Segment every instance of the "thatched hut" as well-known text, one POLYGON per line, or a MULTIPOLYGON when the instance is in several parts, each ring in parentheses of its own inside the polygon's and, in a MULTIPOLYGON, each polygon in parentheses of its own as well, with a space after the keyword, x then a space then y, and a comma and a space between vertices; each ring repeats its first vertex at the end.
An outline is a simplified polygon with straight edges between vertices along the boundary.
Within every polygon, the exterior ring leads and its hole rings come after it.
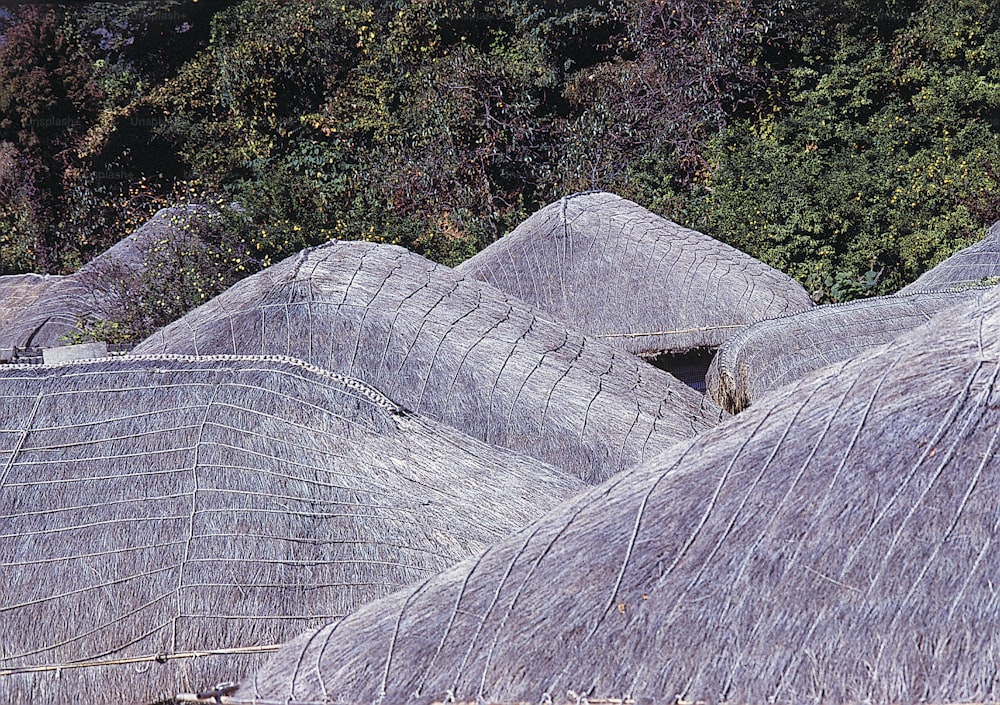
POLYGON ((0 276, 0 361, 16 360, 18 352, 29 348, 50 347, 64 344, 62 338, 72 331, 83 314, 90 309, 89 298, 84 287, 72 277, 53 275, 21 274, 0 276))
POLYGON ((736 414, 754 403, 763 395, 826 365, 851 359, 889 342, 923 324, 946 309, 979 296, 981 289, 960 291, 901 294, 819 306, 806 311, 758 323, 738 333, 721 346, 711 364, 706 377, 708 393, 726 410, 736 414))
POLYGON ((72 274, 63 276, 27 274, 0 277, 0 360, 8 361, 17 358, 17 351, 32 348, 46 348, 64 345, 66 337, 73 333, 82 319, 106 320, 120 309, 122 301, 138 295, 132 282, 141 272, 145 259, 155 248, 182 241, 195 248, 201 244, 194 224, 211 216, 210 208, 196 205, 160 209, 147 223, 72 274))
POLYGON ((513 449, 565 469, 592 483, 654 454, 670 443, 693 436, 719 420, 719 408, 665 373, 601 341, 571 331, 542 312, 482 282, 472 280, 399 247, 362 242, 333 242, 305 251, 244 280, 135 347, 137 354, 276 354, 290 356, 362 380, 379 389, 405 407, 455 427, 490 444, 513 449))
POLYGON ((995 585, 1000 566, 1000 383, 1000 290, 988 290, 966 305, 859 359, 826 368, 784 391, 766 397, 748 411, 575 499, 479 556, 413 588, 363 608, 337 624, 302 634, 233 694, 233 702, 374 702, 419 704, 441 701, 576 703, 604 698, 630 698, 635 702, 831 703, 996 702, 1000 697, 996 655, 1000 652, 1000 594, 995 585))
POLYGON ((987 284, 996 284, 1000 278, 1000 220, 986 231, 984 239, 954 254, 925 273, 914 282, 903 288, 900 293, 909 293, 921 291, 938 291, 967 288, 987 284))
POLYGON ((805 290, 791 278, 744 253, 699 232, 682 227, 612 193, 592 192, 566 197, 538 211, 510 233, 457 267, 459 273, 491 284, 569 322, 578 329, 641 356, 679 355, 715 347, 749 323, 811 308, 813 303, 805 290))
POLYGON ((137 271, 143 268, 149 255, 158 248, 166 248, 178 242, 197 243, 201 241, 200 232, 212 219, 220 217, 218 212, 207 206, 199 204, 186 204, 160 209, 149 221, 80 268, 78 274, 88 274, 100 272, 112 267, 120 271, 137 271))
POLYGON ((51 705, 74 703, 151 703, 206 683, 234 680, 254 670, 268 651, 308 626, 326 623, 370 600, 430 576, 502 538, 583 487, 581 482, 537 461, 480 443, 450 428, 406 412, 368 385, 294 361, 271 358, 178 358, 116 359, 59 366, 10 366, 0 369, 0 576, 0 702, 51 705))

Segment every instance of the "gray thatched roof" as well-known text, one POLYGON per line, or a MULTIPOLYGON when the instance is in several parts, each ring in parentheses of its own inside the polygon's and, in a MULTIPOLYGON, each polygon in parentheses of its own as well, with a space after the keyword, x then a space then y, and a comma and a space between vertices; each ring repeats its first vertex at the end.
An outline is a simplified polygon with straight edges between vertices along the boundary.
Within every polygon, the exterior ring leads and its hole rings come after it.
POLYGON ((0 702, 48 705, 75 703, 150 703, 206 683, 238 679, 262 663, 263 652, 309 626, 325 623, 368 601, 433 574, 501 538, 583 487, 581 482, 539 462, 480 443, 448 427, 408 413, 367 385, 290 360, 267 358, 128 358, 55 367, 15 366, 0 368, 0 634, 0 702), (251 654, 192 657, 195 653, 247 649, 251 654))
POLYGON ((996 278, 1000 276, 1000 220, 987 230, 984 239, 954 254, 925 273, 914 282, 902 289, 899 293, 908 293, 920 291, 941 291, 951 289, 961 289, 988 283, 996 284, 996 278))
POLYGON ((0 276, 0 360, 10 360, 15 358, 17 349, 32 347, 50 347, 64 344, 61 339, 72 330, 80 318, 91 308, 86 290, 73 276, 22 274, 0 276))
POLYGON ((996 702, 1000 697, 996 655, 1000 652, 1000 513, 997 509, 1000 479, 1000 290, 988 290, 971 303, 874 353, 824 370, 702 435, 575 498, 504 542, 423 584, 366 607, 336 625, 303 634, 233 695, 238 701, 258 697, 264 702, 429 703, 435 700, 538 703, 631 697, 638 703, 689 701, 748 703, 903 703, 996 702))
POLYGON ((911 293, 819 306, 804 312, 758 323, 733 336, 720 347, 709 368, 706 378, 708 392, 719 404, 732 413, 738 413, 767 393, 827 365, 851 359, 914 329, 950 307, 979 296, 981 290, 969 289, 964 291, 911 293))
POLYGON ((489 283, 563 319, 586 334, 605 337, 612 344, 643 356, 715 347, 748 323, 806 309, 814 305, 805 290, 791 278, 742 252, 701 233, 681 227, 615 194, 596 192, 567 197, 540 210, 507 235, 456 268, 460 273, 489 283))
POLYGON ((80 268, 77 274, 87 274, 101 272, 113 267, 119 270, 129 270, 136 271, 142 269, 149 254, 157 247, 164 247, 181 240, 188 242, 199 242, 198 225, 218 216, 217 212, 207 206, 198 204, 189 204, 160 209, 149 221, 80 268))
POLYGON ((569 331, 546 314, 482 282, 472 280, 399 247, 362 242, 333 242, 305 251, 244 280, 135 347, 135 353, 234 354, 281 354, 364 380, 408 408, 498 446, 511 448, 565 469, 588 481, 598 481, 706 428, 719 419, 719 408, 669 375, 610 345, 569 331))
POLYGON ((162 209, 137 230, 82 267, 78 272, 67 276, 13 275, 0 277, 0 360, 12 360, 14 350, 32 347, 48 348, 65 344, 64 337, 70 334, 82 318, 105 319, 117 309, 120 297, 134 295, 135 291, 129 291, 127 276, 136 273, 142 268, 145 257, 153 248, 182 238, 189 243, 198 242, 198 236, 187 228, 193 220, 207 218, 212 211, 203 206, 191 205, 162 209))

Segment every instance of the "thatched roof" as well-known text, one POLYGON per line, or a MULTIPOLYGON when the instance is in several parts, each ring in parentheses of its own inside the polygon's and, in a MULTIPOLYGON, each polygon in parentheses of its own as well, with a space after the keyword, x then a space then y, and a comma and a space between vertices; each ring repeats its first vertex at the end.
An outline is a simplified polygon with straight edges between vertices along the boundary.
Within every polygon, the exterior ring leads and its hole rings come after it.
POLYGON ((925 273, 914 282, 902 289, 900 293, 908 293, 920 291, 941 291, 951 289, 960 289, 985 284, 995 284, 1000 276, 1000 220, 986 231, 984 239, 954 254, 925 273))
POLYGON ((680 226, 612 193, 595 192, 569 196, 540 210, 507 235, 457 267, 460 273, 489 283, 563 319, 587 334, 604 337, 614 345, 644 356, 715 347, 748 323, 806 309, 814 305, 805 290, 789 277, 742 252, 701 233, 680 226))
POLYGON ((720 347, 706 375, 708 393, 722 406, 732 413, 738 413, 767 393, 827 365, 851 359, 876 347, 887 343, 923 324, 946 309, 979 296, 982 291, 970 289, 963 291, 902 294, 821 306, 799 313, 758 323, 738 333, 720 347))
POLYGON ((598 481, 706 428, 719 419, 719 408, 665 373, 601 341, 583 337, 525 303, 399 247, 362 242, 333 242, 305 251, 244 280, 135 347, 135 353, 234 354, 281 354, 364 380, 408 408, 448 424, 489 443, 522 452, 572 472, 588 481, 598 481))
POLYGON ((78 275, 104 271, 110 267, 122 270, 136 271, 142 269, 149 254, 157 247, 166 247, 179 241, 190 242, 199 242, 199 224, 206 223, 211 219, 218 217, 218 213, 209 207, 198 204, 189 204, 160 209, 149 221, 80 268, 78 275))
POLYGON ((142 267, 145 256, 155 247, 183 238, 188 242, 198 242, 197 234, 188 227, 195 220, 209 217, 210 210, 204 206, 190 205, 162 209, 140 228, 85 265, 76 273, 64 276, 43 276, 31 274, 0 276, 0 360, 12 360, 14 349, 54 347, 65 344, 64 338, 72 332, 82 318, 104 319, 115 311, 120 297, 136 294, 128 291, 127 275, 137 273, 142 267), (116 278, 114 287, 107 286, 116 278))
POLYGON ((363 603, 430 575, 488 546, 583 487, 581 482, 537 461, 480 443, 447 427, 406 412, 368 385, 290 360, 267 358, 156 358, 0 368, 0 576, 0 702, 51 705, 73 703, 151 703, 205 683, 238 679, 261 663, 266 651, 309 626, 328 622, 363 603), (247 649, 251 654, 192 657, 195 653, 247 649))
POLYGON ((50 347, 63 344, 62 338, 70 333, 79 320, 90 308, 88 295, 84 287, 72 277, 53 275, 22 274, 0 276, 0 360, 10 360, 16 358, 15 348, 20 349, 31 347, 50 347))
POLYGON ((13 321, 22 310, 34 304, 41 295, 49 282, 60 279, 60 277, 35 274, 24 274, 0 276, 0 327, 6 327, 13 321))
POLYGON ((988 290, 960 309, 869 355, 824 370, 665 454, 586 492, 483 554, 423 584, 361 609, 337 625, 302 634, 233 695, 276 702, 427 703, 437 700, 538 703, 631 697, 636 702, 831 703, 996 702, 1000 697, 996 655, 1000 652, 1000 514, 996 509, 1000 486, 1000 290, 988 290))

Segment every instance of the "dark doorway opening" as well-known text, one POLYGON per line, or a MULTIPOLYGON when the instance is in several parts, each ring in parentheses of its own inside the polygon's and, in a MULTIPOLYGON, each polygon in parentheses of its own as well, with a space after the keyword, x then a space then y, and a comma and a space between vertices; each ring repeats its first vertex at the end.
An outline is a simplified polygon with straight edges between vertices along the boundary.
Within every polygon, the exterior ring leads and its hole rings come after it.
POLYGON ((698 348, 682 354, 663 353, 651 358, 647 358, 651 364, 669 373, 697 391, 704 393, 706 389, 705 377, 715 354, 716 349, 698 348))

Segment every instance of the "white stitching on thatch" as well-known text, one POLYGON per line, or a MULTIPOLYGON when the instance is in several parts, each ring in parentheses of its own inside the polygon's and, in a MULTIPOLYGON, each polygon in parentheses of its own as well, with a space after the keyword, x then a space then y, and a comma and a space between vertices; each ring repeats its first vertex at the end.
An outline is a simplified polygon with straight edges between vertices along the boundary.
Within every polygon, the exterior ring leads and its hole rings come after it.
MULTIPOLYGON (((477 621, 476 628, 471 637, 467 637, 468 645, 466 652, 456 671, 452 691, 457 690, 458 683, 467 665, 488 618, 492 613, 517 561, 523 556, 533 533, 524 532, 528 534, 524 542, 507 563, 507 567, 499 580, 487 606, 481 617, 477 621)), ((482 690, 481 686, 480 695, 482 690)))
POLYGON ((15 447, 11 449, 9 458, 0 475, 0 488, 7 487, 6 481, 10 471, 26 440, 32 430, 32 426, 37 414, 44 393, 39 393, 36 398, 32 409, 20 435, 15 447))
MULTIPOLYGON (((204 355, 156 354, 154 355, 129 355, 126 359, 136 361, 241 362, 241 361, 285 364, 301 368, 309 372, 334 381, 341 385, 358 393, 372 404, 381 407, 394 414, 403 412, 402 408, 379 391, 361 381, 315 365, 294 357, 282 355, 244 355, 226 354, 204 355)), ((108 358, 74 360, 45 365, 17 364, 4 365, 4 369, 22 369, 40 371, 68 367, 81 367, 97 365, 108 362, 108 358)))
MULTIPOLYGON (((396 640, 399 634, 401 624, 407 608, 413 600, 429 582, 434 578, 433 574, 414 589, 403 603, 397 615, 392 638, 388 646, 384 669, 382 673, 381 684, 379 688, 379 694, 376 702, 381 703, 384 699, 388 682, 396 640)), ((303 658, 305 653, 303 650, 303 658)))
MULTIPOLYGON (((984 467, 991 458, 1000 432, 1000 427, 994 427, 993 434, 984 453, 983 458, 974 471, 960 502, 953 514, 951 522, 935 544, 931 553, 924 561, 920 571, 910 585, 903 603, 903 607, 894 618, 890 625, 890 629, 894 627, 900 616, 904 613, 918 587, 939 554, 943 544, 949 539, 964 511, 970 496, 981 478, 984 467)), ((1000 375, 1000 366, 994 366, 993 372, 981 393, 974 408, 979 414, 970 414, 967 420, 940 462, 940 468, 933 481, 937 481, 945 470, 955 453, 966 444, 966 430, 979 428, 996 389, 997 380, 1000 375)), ((929 484, 919 501, 914 506, 921 504, 930 488, 929 484)))
POLYGON ((145 663, 165 663, 172 660, 207 657, 212 656, 269 653, 277 651, 283 645, 275 644, 271 645, 225 648, 227 649, 204 650, 170 653, 150 654, 139 656, 114 659, 103 659, 54 664, 42 664, 4 669, 0 669, 0 677, 6 677, 31 673, 58 672, 65 670, 104 667, 111 665, 127 665, 145 663))
MULTIPOLYGON (((540 552, 509 603, 496 629, 492 643, 485 656, 482 675, 478 692, 477 701, 481 702, 485 700, 484 692, 492 658, 501 636, 508 617, 512 612, 516 602, 528 580, 546 553, 540 552)), ((535 523, 525 541, 520 555, 526 553, 527 547, 539 532, 542 527, 539 523, 535 523)), ((512 561, 503 581, 505 581, 514 565, 512 561)))
POLYGON ((449 617, 435 651, 416 686, 416 692, 422 692, 425 680, 429 676, 436 661, 442 652, 460 611, 461 602, 466 593, 467 588, 471 578, 491 549, 487 548, 483 553, 477 556, 471 568, 466 574, 454 604, 449 613, 449 617))
MULTIPOLYGON (((836 467, 831 474, 831 478, 822 497, 822 508, 834 497, 834 488, 840 480, 842 474, 847 466, 847 462, 857 445, 860 437, 877 399, 883 384, 900 361, 901 357, 897 356, 890 363, 884 366, 883 372, 872 390, 868 394, 864 408, 859 415, 850 438, 836 467)), ((788 676, 796 671, 805 654, 793 654, 792 658, 787 662, 774 689, 774 695, 780 693, 788 676)), ((797 545, 792 558, 788 565, 788 571, 799 560, 803 546, 803 541, 797 545)), ((812 622, 805 636, 806 642, 811 638, 819 624, 819 619, 815 618, 812 622)), ((855 378, 852 384, 857 383, 859 378, 855 378)))
POLYGON ((192 460, 190 469, 193 487, 190 493, 190 515, 184 545, 183 554, 177 569, 177 584, 175 590, 175 599, 176 611, 170 622, 170 641, 172 650, 177 651, 177 623, 183 611, 181 606, 182 596, 185 586, 185 570, 189 564, 191 545, 195 537, 195 518, 198 513, 199 473, 200 450, 205 439, 206 424, 218 394, 218 385, 212 389, 212 396, 204 406, 204 410, 192 451, 192 460))

